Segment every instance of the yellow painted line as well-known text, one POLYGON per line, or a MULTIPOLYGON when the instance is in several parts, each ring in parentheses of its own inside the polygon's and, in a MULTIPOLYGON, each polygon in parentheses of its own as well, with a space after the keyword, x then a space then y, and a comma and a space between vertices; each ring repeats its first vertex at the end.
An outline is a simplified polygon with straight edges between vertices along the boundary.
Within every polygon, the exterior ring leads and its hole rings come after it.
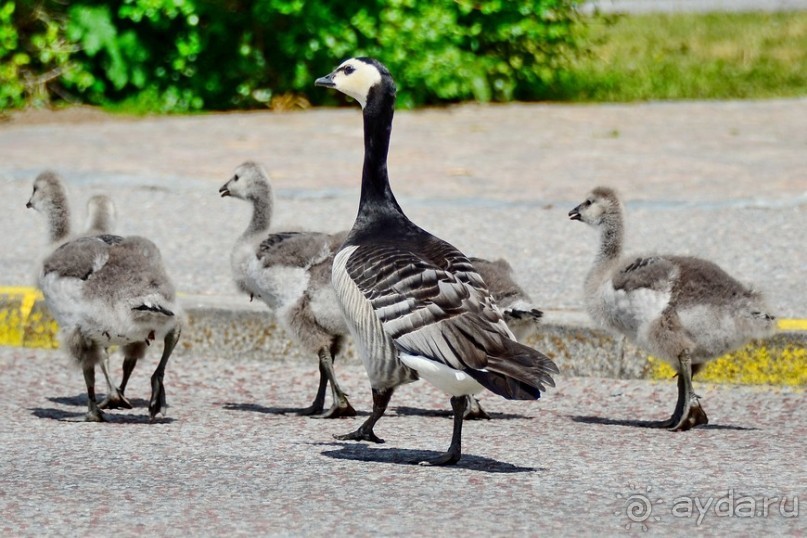
MULTIPOLYGON (((766 385, 807 386, 807 347, 790 343, 781 345, 762 343, 752 343, 739 350, 711 361, 696 377, 696 381, 753 385, 766 385)), ((651 357, 648 360, 650 367, 650 377, 654 379, 669 379, 677 373, 667 362, 651 357)))
POLYGON ((780 319, 778 322, 778 329, 784 331, 807 331, 807 319, 780 319))
POLYGON ((56 337, 59 328, 44 307, 42 294, 37 288, 17 286, 11 287, 0 287, 0 346, 51 348, 59 347, 56 337))

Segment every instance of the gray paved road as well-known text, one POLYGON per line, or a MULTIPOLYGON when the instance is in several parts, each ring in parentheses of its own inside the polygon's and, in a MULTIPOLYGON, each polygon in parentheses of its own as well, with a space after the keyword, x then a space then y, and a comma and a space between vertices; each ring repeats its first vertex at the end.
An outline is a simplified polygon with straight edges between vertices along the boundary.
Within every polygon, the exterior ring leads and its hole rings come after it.
MULTIPOLYGON (((773 311, 784 317, 806 317, 807 289, 803 284, 807 261, 807 175, 807 98, 777 101, 656 103, 625 105, 549 105, 465 106, 396 114, 390 160, 393 187, 409 217, 472 255, 509 258, 523 284, 539 305, 551 309, 581 309, 581 284, 594 253, 594 233, 565 215, 593 187, 602 183, 620 189, 628 203, 628 252, 662 251, 705 256, 730 269, 739 279, 754 283, 768 295, 773 311)), ((237 164, 250 157, 265 162, 278 193, 276 230, 299 227, 335 231, 350 226, 356 210, 362 150, 360 111, 356 108, 290 113, 225 114, 131 120, 84 114, 52 116, 0 124, 0 285, 30 284, 44 241, 44 222, 25 207, 35 175, 47 167, 60 171, 69 183, 76 208, 75 222, 82 222, 85 200, 100 191, 110 194, 119 205, 121 233, 146 235, 156 241, 180 290, 190 294, 233 295, 228 259, 230 248, 250 217, 248 207, 239 201, 219 198, 217 190, 237 164)))
MULTIPOLYGON (((375 445, 335 442, 330 436, 356 427, 358 418, 323 422, 280 412, 307 402, 313 388, 314 362, 224 361, 214 357, 179 357, 170 364, 165 378, 170 409, 167 419, 147 425, 148 378, 158 359, 154 356, 138 366, 127 394, 137 406, 133 411, 111 411, 108 424, 76 423, 86 408, 80 371, 64 367, 64 358, 56 352, 0 349, 0 532, 7 536, 79 535, 160 536, 419 535, 423 536, 582 535, 620 535, 630 523, 630 534, 641 534, 642 523, 666 535, 803 535, 807 530, 804 513, 807 485, 803 443, 807 430, 807 393, 788 389, 698 385, 712 425, 680 435, 640 426, 642 420, 666 418, 675 391, 673 383, 565 378, 538 403, 510 402, 489 397, 482 400, 496 420, 465 424, 465 457, 456 469, 429 469, 406 463, 445 450, 450 434, 446 398, 423 382, 400 389, 377 431, 388 443, 375 445), (643 515, 641 503, 650 501, 650 512, 643 515), (626 513, 634 503, 641 511, 626 513), (698 502, 705 513, 699 522, 698 502)), ((339 364, 338 371, 357 409, 368 410, 368 390, 360 365, 339 364)))

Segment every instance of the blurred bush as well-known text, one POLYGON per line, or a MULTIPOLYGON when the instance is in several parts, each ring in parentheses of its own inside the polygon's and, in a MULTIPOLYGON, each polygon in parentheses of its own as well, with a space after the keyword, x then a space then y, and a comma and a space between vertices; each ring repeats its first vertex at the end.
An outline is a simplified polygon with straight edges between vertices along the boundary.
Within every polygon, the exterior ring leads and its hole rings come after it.
POLYGON ((399 103, 405 107, 470 100, 492 101, 539 99, 578 51, 581 26, 575 0, 345 0, 338 2, 323 0, 144 0, 0 1, 0 108, 61 101, 72 101, 145 112, 211 110, 268 106, 303 106, 335 99, 334 94, 313 88, 313 79, 325 74, 348 56, 365 55, 378 57, 389 67, 399 84, 399 103))

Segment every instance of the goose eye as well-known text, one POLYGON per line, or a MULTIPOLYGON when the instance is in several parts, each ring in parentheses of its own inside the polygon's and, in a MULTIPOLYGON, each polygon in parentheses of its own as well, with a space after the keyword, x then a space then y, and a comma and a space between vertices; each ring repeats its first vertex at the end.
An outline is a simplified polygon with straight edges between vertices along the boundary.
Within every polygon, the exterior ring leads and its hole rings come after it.
POLYGON ((355 70, 356 69, 352 66, 349 65, 344 67, 343 72, 346 74, 344 75, 349 75, 353 73, 355 70))

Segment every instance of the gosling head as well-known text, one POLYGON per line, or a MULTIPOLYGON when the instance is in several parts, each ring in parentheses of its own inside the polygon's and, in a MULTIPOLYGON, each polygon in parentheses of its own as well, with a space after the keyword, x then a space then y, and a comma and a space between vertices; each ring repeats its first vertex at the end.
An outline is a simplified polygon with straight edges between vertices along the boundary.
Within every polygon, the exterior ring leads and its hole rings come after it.
POLYGON ((32 195, 26 205, 27 208, 32 208, 42 213, 46 214, 51 213, 53 209, 63 209, 66 201, 66 193, 63 185, 60 179, 56 173, 51 171, 45 171, 38 175, 34 182, 32 195))
POLYGON ((116 208, 114 203, 107 195, 93 195, 87 202, 87 218, 86 229, 90 231, 104 233, 113 233, 116 223, 116 208))
POLYGON ((568 213, 571 220, 578 220, 595 227, 611 222, 619 218, 622 212, 621 204, 616 193, 613 189, 606 187, 598 187, 591 191, 585 200, 568 213))
POLYGON ((315 85, 335 89, 357 100, 364 110, 367 104, 384 95, 395 98, 396 87, 389 71, 382 63, 375 59, 364 57, 347 59, 331 73, 315 80, 315 85))
POLYGON ((226 197, 230 196, 245 200, 250 200, 262 196, 269 196, 271 192, 268 179, 268 174, 262 165, 253 161, 247 161, 238 166, 235 170, 233 175, 219 190, 221 197, 226 197))

